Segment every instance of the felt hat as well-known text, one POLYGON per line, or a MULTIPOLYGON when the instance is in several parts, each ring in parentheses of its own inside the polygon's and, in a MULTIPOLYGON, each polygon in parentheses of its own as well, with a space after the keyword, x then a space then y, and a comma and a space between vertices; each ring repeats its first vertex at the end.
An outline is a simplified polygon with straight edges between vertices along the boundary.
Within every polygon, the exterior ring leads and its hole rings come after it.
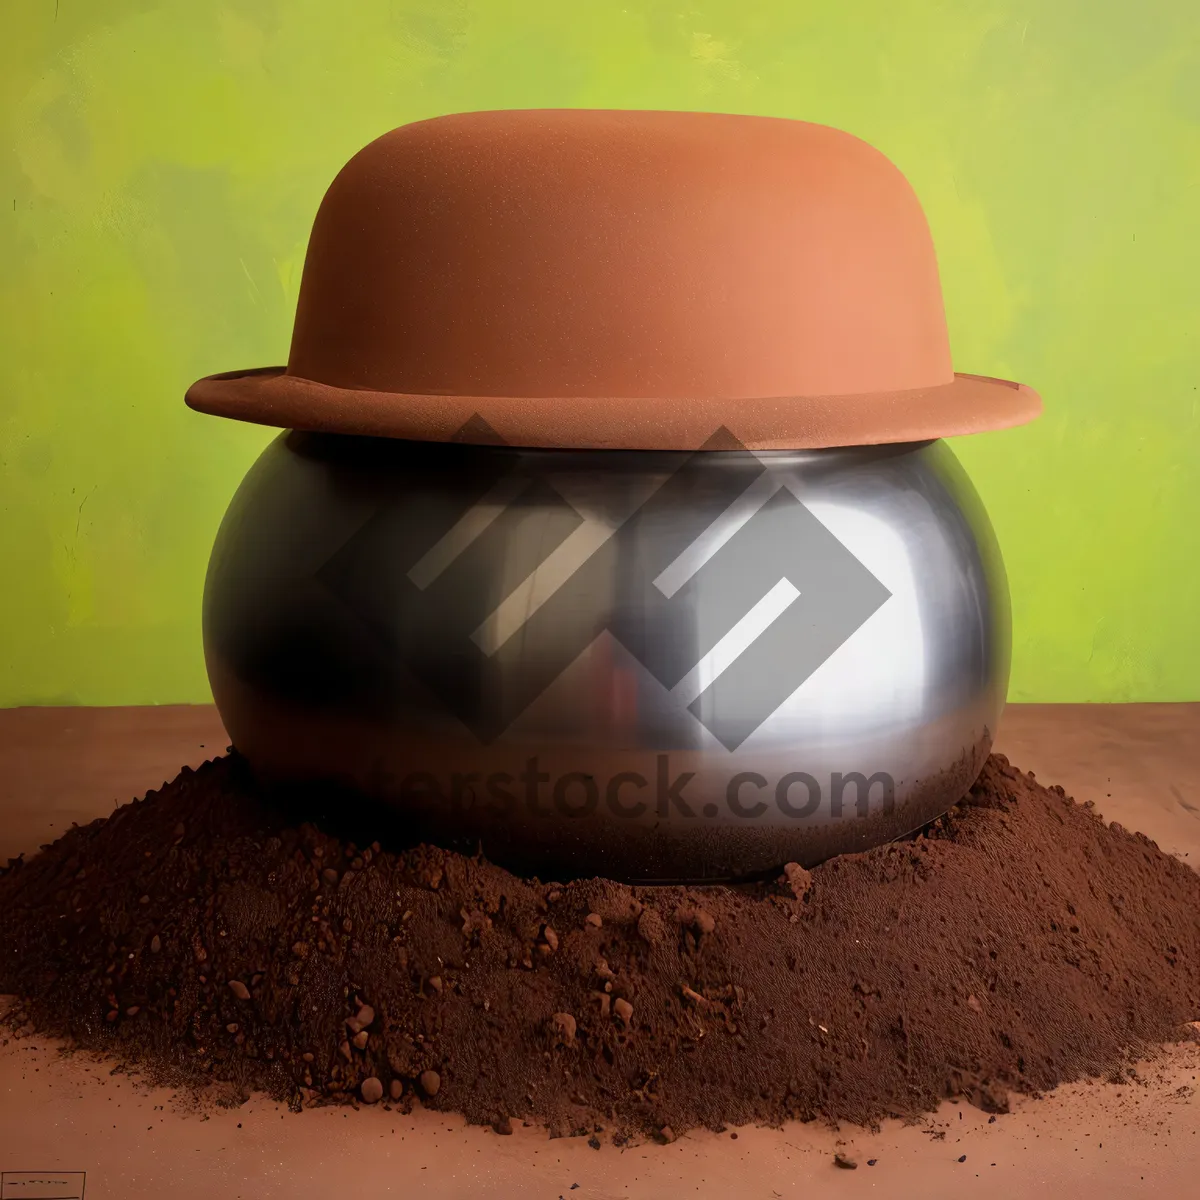
POLYGON ((303 272, 288 365, 211 375, 190 387, 186 403, 199 411, 278 427, 424 440, 495 440, 530 447, 698 449, 723 427, 750 449, 807 448, 921 440, 1017 425, 1039 415, 1041 399, 1025 385, 953 371, 935 250, 921 205, 904 176, 885 156, 854 136, 822 125, 779 118, 683 112, 528 110, 455 114, 409 124, 382 136, 357 153, 335 178, 316 215, 303 272))

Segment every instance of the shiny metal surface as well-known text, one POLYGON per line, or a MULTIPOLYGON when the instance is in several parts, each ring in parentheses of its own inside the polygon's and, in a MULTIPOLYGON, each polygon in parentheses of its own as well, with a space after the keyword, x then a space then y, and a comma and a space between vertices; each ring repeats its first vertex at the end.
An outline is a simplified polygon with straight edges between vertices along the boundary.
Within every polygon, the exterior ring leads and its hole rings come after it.
POLYGON ((973 781, 991 745, 1009 677, 1009 608, 1004 570, 987 516, 949 448, 942 442, 789 453, 558 451, 410 443, 288 433, 274 441, 245 479, 224 519, 210 562, 204 605, 205 649, 215 698, 234 743, 268 782, 349 789, 378 803, 373 819, 403 836, 485 851, 497 861, 552 877, 593 873, 646 881, 739 879, 873 845, 913 830, 949 808, 973 781))

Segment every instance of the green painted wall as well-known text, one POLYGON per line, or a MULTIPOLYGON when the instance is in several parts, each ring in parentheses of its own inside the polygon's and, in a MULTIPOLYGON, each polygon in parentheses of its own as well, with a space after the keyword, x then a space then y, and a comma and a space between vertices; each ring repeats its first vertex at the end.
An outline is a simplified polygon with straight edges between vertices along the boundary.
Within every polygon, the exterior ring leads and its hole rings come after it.
POLYGON ((845 128, 881 147, 909 176, 925 204, 940 252, 955 359, 960 369, 1024 379, 1043 390, 1048 412, 1034 427, 962 440, 956 446, 993 513, 1009 566, 1016 619, 1012 699, 1052 701, 1200 699, 1200 7, 1192 0, 361 0, 4 0, 0 23, 0 704, 193 702, 208 699, 199 638, 199 599, 210 540, 233 488, 271 433, 191 414, 181 403, 186 385, 210 371, 283 361, 310 221, 326 185, 349 154, 391 126, 447 111, 494 107, 597 106, 719 109, 801 117, 845 128))

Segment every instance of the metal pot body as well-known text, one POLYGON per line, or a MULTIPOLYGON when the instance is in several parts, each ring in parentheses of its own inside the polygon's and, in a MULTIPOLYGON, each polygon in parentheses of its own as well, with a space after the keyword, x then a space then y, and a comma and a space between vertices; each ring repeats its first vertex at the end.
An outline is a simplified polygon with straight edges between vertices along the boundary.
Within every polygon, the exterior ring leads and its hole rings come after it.
POLYGON ((551 877, 600 874, 632 881, 735 881, 869 847, 908 833, 946 811, 973 783, 989 751, 1008 685, 1010 633, 1007 585, 991 526, 967 477, 944 442, 797 452, 544 451, 291 433, 275 439, 245 478, 222 524, 209 565, 204 604, 204 642, 212 691, 233 743, 267 784, 348 795, 407 837, 486 853, 496 861, 551 877))

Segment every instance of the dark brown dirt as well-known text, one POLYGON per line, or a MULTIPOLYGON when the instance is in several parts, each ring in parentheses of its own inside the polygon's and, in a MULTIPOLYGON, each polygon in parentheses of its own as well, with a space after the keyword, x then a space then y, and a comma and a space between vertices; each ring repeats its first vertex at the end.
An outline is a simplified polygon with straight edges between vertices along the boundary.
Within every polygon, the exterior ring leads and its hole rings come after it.
POLYGON ((258 1087, 296 1107, 339 1100, 431 1105, 508 1132, 514 1119, 544 1121, 553 1132, 672 1138, 691 1127, 827 1117, 862 1123, 929 1110, 950 1094, 1002 1111, 1010 1090, 1036 1092, 1084 1075, 1108 1075, 1200 1013, 1200 877, 1139 835, 1129 834, 994 756, 963 804, 918 837, 745 888, 632 888, 596 878, 559 885, 517 878, 486 862, 425 847, 396 852, 351 843, 282 815, 257 792, 241 759, 213 761, 0 873, 0 991, 23 997, 11 1019, 135 1065, 149 1077, 188 1088, 223 1086, 236 1097, 258 1087))

